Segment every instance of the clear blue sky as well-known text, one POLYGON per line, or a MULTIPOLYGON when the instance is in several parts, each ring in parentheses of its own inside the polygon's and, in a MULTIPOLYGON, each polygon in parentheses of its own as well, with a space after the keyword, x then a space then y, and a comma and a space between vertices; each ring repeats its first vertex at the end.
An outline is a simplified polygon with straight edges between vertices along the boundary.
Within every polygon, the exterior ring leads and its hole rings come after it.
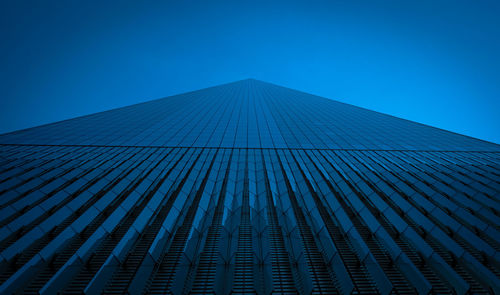
POLYGON ((182 1, 157 3, 151 1, 24 1, 1 1, 0 8, 0 133, 7 132, 246 78, 255 78, 479 138, 500 143, 500 1, 305 1, 301 2, 239 1, 182 1))

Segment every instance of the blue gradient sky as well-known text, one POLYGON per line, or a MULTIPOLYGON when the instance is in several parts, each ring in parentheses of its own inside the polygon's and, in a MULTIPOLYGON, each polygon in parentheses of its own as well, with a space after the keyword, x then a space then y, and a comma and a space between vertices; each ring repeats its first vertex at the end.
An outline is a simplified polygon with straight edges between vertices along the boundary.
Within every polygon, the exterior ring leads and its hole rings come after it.
POLYGON ((500 1, 435 1, 338 1, 276 2, 270 3, 254 1, 244 2, 182 1, 158 4, 151 1, 4 1, 0 5, 0 133, 74 117, 250 77, 274 83, 490 141, 500 142, 500 1))

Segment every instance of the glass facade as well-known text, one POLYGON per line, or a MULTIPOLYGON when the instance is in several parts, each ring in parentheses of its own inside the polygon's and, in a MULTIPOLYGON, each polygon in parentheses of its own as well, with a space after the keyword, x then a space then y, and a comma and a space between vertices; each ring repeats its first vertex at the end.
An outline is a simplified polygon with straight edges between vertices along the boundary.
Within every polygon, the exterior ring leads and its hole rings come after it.
POLYGON ((255 80, 245 80, 11 133, 0 135, 0 293, 53 293, 210 294, 250 293, 255 294, 429 294, 500 293, 500 146, 476 139, 255 80))

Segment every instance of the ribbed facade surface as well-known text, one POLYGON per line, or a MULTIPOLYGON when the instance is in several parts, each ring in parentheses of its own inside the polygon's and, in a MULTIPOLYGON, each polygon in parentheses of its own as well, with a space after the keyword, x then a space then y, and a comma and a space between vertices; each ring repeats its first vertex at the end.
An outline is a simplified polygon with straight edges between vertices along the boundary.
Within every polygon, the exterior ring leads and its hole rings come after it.
POLYGON ((20 293, 115 294, 426 294, 500 294, 500 146, 483 141, 256 80, 245 80, 38 127, 0 135, 0 294, 20 293))

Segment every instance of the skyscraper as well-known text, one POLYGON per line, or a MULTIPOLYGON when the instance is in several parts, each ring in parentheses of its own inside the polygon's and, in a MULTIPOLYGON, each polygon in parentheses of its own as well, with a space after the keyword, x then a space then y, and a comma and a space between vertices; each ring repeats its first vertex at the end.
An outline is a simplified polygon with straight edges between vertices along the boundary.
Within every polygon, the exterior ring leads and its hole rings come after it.
POLYGON ((362 294, 465 293, 500 293, 500 145, 483 141, 256 80, 245 80, 55 123, 0 135, 0 293, 125 293, 221 294, 238 293, 362 294))

